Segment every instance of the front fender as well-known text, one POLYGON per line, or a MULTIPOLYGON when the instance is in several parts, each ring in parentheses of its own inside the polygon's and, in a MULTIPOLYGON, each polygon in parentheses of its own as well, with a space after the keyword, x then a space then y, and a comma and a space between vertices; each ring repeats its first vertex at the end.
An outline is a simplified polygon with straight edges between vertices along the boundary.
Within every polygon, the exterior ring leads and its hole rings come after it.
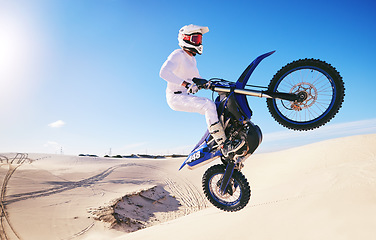
MULTIPOLYGON (((235 87, 238 89, 244 89, 251 75, 260 62, 265 58, 273 54, 276 51, 273 51, 266 53, 256 58, 245 70, 239 78, 237 82, 235 87)), ((250 119, 252 115, 252 112, 249 107, 248 102, 245 95, 239 94, 235 94, 235 97, 239 105, 239 106, 245 114, 248 119, 250 119)))

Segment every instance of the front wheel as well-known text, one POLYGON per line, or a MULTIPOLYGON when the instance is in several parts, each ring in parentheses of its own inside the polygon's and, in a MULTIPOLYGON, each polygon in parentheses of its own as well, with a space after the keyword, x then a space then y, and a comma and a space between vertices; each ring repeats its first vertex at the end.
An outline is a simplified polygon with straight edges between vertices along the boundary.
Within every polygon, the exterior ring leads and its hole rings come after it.
POLYGON ((209 168, 204 174, 202 182, 204 192, 209 201, 216 207, 222 210, 232 212, 238 211, 245 207, 249 201, 251 193, 250 187, 248 182, 243 174, 239 171, 235 169, 229 183, 227 188, 224 194, 221 193, 220 189, 222 181, 225 171, 225 166, 221 164, 215 165, 209 168))
POLYGON ((337 70, 329 64, 320 60, 312 59, 303 59, 293 62, 285 66, 275 74, 268 87, 268 91, 273 92, 280 92, 297 94, 302 97, 303 101, 292 101, 277 99, 267 99, 267 106, 271 114, 276 121, 285 127, 295 130, 311 130, 322 126, 328 122, 334 117, 341 107, 344 100, 345 90, 342 78, 337 70))

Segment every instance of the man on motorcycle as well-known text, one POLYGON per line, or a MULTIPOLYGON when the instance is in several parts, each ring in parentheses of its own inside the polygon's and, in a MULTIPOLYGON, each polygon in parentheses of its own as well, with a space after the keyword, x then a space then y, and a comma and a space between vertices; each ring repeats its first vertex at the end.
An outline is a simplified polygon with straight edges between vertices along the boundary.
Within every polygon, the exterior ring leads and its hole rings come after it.
POLYGON ((238 142, 233 142, 227 139, 223 127, 218 118, 216 106, 214 102, 207 98, 195 96, 193 94, 197 93, 199 89, 196 84, 191 80, 194 78, 200 78, 195 57, 197 53, 201 55, 203 51, 202 40, 202 36, 209 31, 208 27, 204 27, 191 24, 183 27, 179 30, 178 39, 179 45, 182 49, 177 49, 172 52, 162 66, 160 72, 160 77, 167 81, 166 97, 168 105, 175 111, 196 112, 205 115, 208 128, 215 141, 220 147, 222 153, 226 158, 230 153, 238 151, 244 144, 244 141, 238 142))

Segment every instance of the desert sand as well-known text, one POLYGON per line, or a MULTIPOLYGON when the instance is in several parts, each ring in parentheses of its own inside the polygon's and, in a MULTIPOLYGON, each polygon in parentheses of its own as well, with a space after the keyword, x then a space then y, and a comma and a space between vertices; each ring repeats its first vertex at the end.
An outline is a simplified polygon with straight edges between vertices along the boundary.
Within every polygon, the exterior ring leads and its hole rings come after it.
POLYGON ((0 239, 36 239, 40 240, 65 239, 133 239, 180 239, 261 239, 376 239, 376 134, 370 134, 334 139, 272 153, 255 154, 245 161, 245 166, 242 171, 248 179, 252 193, 251 199, 247 206, 239 212, 231 213, 221 211, 212 206, 204 197, 201 185, 201 178, 205 170, 211 165, 220 163, 216 161, 195 170, 182 169, 177 171, 185 158, 148 159, 136 158, 106 158, 24 153, 0 153, 0 178, 2 182, 0 239))

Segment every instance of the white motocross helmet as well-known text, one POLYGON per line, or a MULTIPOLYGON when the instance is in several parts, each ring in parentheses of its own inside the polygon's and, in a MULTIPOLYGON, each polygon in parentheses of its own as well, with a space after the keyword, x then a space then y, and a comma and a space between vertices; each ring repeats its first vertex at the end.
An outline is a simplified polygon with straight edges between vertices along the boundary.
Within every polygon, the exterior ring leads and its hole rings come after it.
POLYGON ((203 51, 202 40, 202 35, 208 32, 209 28, 207 27, 199 26, 191 24, 183 27, 179 30, 178 38, 179 44, 179 45, 182 49, 186 49, 190 51, 195 54, 196 53, 197 53, 201 55, 203 51))

